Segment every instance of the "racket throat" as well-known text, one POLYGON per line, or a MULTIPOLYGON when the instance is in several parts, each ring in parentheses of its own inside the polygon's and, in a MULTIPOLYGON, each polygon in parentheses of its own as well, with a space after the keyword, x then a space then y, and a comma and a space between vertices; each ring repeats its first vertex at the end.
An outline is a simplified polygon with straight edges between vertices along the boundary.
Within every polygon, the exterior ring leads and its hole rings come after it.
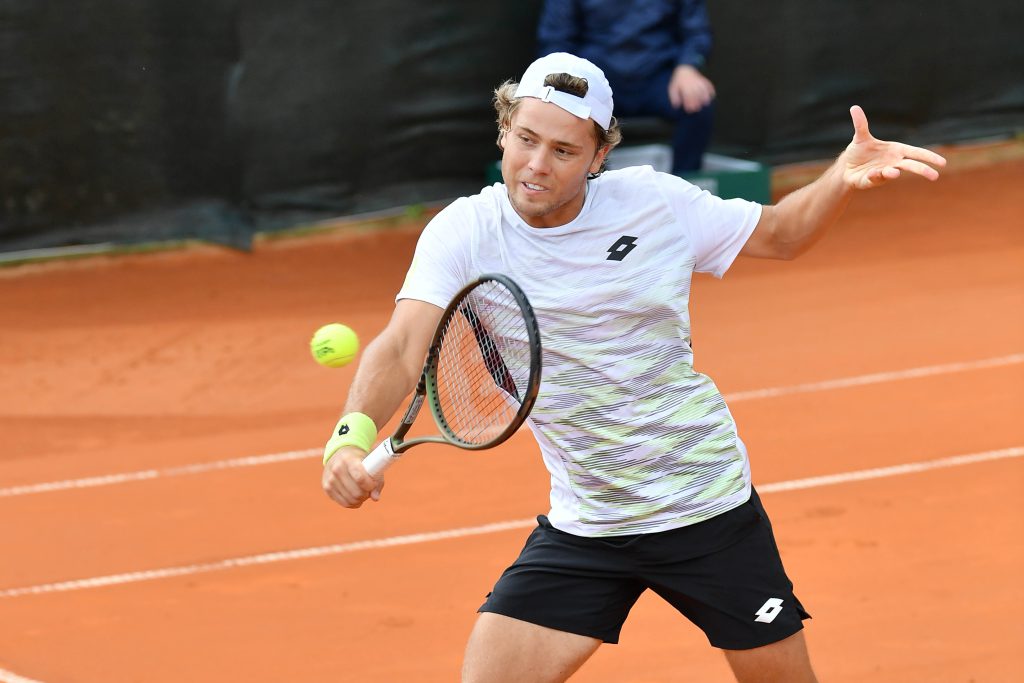
POLYGON ((422 389, 418 388, 417 393, 408 408, 402 420, 402 424, 408 427, 413 423, 419 411, 425 397, 422 389))

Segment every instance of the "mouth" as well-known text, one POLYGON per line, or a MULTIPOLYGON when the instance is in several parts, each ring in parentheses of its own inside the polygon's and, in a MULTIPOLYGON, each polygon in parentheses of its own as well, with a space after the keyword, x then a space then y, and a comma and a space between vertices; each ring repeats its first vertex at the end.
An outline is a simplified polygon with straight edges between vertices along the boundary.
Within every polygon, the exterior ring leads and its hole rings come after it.
POLYGON ((548 191, 546 187, 523 181, 522 180, 521 184, 527 191, 532 193, 548 191))

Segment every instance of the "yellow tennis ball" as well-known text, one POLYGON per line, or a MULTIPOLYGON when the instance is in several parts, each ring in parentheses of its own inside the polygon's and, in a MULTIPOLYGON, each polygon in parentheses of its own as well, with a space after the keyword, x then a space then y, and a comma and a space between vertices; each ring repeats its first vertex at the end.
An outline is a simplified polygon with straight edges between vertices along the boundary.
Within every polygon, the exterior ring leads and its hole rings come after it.
POLYGON ((330 323, 319 328, 314 334, 310 342, 310 347, 313 358, 320 364, 334 368, 345 366, 354 359, 359 349, 359 340, 355 332, 347 326, 339 323, 330 323))

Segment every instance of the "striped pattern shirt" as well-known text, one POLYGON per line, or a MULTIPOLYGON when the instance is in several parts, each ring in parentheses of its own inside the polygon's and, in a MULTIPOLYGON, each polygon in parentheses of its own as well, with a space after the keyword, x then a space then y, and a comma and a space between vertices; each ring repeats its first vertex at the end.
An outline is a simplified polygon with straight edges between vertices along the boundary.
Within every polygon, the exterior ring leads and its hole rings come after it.
POLYGON ((483 272, 502 272, 522 286, 537 314, 544 349, 541 391, 529 422, 552 480, 550 520, 557 529, 583 536, 609 536, 663 531, 702 521, 740 505, 750 497, 750 474, 746 452, 722 395, 710 378, 694 370, 688 307, 692 272, 707 272, 721 278, 736 257, 760 218, 760 205, 739 199, 721 200, 679 178, 643 166, 607 172, 589 182, 583 210, 571 223, 553 228, 532 228, 512 208, 504 185, 498 183, 448 206, 426 226, 398 299, 413 298, 444 307, 457 290, 483 272))

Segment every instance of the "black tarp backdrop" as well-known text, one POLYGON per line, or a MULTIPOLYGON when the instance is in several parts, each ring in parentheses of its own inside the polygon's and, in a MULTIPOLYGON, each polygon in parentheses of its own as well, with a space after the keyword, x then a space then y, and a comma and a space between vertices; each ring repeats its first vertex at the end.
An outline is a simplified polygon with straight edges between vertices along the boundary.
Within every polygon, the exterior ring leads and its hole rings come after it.
MULTIPOLYGON (((503 79, 516 77, 534 55, 533 31, 541 2, 294 0, 290 3, 244 0, 80 0, 74 3, 0 0, 0 251, 106 241, 130 242, 196 237, 246 247, 254 230, 285 227, 303 221, 445 199, 479 189, 487 163, 497 158, 490 92, 503 79)), ((833 156, 850 140, 849 104, 864 105, 876 135, 924 145, 1012 135, 1024 129, 1024 4, 1017 0, 860 0, 779 0, 761 3, 709 0, 717 44, 708 69, 719 91, 714 150, 772 164, 833 156)))
POLYGON ((83 0, 73 3, 42 3, 29 0, 3 0, 0 9, 0 250, 81 242, 172 238, 193 232, 195 224, 206 224, 214 237, 226 237, 240 195, 238 142, 232 138, 225 105, 226 82, 231 66, 239 61, 235 5, 221 0, 176 3, 132 0, 83 0))

